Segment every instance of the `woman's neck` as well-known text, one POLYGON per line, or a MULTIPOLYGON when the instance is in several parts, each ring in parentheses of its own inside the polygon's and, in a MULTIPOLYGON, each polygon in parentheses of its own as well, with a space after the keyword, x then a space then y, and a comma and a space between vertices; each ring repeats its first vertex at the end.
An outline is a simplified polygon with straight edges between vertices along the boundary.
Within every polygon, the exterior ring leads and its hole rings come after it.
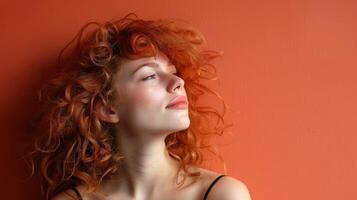
POLYGON ((117 136, 117 145, 119 153, 124 157, 117 173, 113 175, 110 179, 106 180, 107 189, 104 189, 110 193, 121 191, 137 199, 150 196, 157 192, 167 191, 172 190, 175 186, 178 167, 179 163, 170 156, 166 148, 165 141, 166 135, 157 135, 154 137, 150 137, 143 140, 139 140, 131 135, 130 137, 122 131, 117 136))

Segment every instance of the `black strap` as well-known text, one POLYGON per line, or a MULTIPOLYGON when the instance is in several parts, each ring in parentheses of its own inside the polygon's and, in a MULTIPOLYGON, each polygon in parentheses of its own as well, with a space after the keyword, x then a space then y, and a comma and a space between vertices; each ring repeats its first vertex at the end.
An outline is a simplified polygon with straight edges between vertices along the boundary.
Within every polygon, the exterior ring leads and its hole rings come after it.
POLYGON ((224 176, 227 176, 225 175, 221 175, 217 177, 211 184, 205 194, 203 200, 206 200, 209 193, 212 188, 217 181, 224 176))
POLYGON ((74 188, 69 188, 71 189, 75 192, 79 200, 83 200, 78 190, 76 189, 78 188, 72 187, 74 188))

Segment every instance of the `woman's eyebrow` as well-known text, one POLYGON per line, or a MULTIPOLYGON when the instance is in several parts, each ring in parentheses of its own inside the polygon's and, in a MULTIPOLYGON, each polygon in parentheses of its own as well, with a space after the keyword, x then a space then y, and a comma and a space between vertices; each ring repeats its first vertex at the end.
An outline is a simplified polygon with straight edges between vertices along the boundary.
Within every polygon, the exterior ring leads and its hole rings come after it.
MULTIPOLYGON (((148 62, 141 64, 130 74, 133 75, 140 69, 145 66, 147 66, 155 68, 159 67, 159 64, 155 62, 148 62)), ((171 66, 172 65, 170 61, 168 64, 168 66, 171 66)))

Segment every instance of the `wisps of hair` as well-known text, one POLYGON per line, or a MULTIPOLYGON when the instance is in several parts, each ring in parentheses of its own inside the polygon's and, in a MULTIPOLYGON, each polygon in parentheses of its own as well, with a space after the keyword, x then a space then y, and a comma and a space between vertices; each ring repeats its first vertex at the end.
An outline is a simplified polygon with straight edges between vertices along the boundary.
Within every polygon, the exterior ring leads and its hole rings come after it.
MULTIPOLYGON (((181 170, 190 176, 197 176, 201 175, 189 171, 188 166, 201 164, 203 160, 202 149, 210 149, 210 145, 204 142, 203 137, 215 134, 222 135, 226 128, 230 126, 225 124, 223 117, 226 111, 226 105, 219 94, 205 85, 202 81, 217 79, 216 68, 210 61, 222 55, 219 52, 208 50, 204 37, 198 30, 181 20, 140 20, 135 14, 131 13, 120 19, 103 23, 91 22, 86 24, 68 45, 63 48, 59 56, 59 70, 54 76, 50 77, 39 91, 37 100, 43 105, 39 114, 36 129, 37 134, 29 160, 33 175, 36 171, 40 173, 42 189, 48 199, 69 188, 81 184, 86 185, 89 192, 93 192, 103 179, 118 170, 124 157, 116 151, 114 125, 103 121, 94 115, 94 109, 96 105, 114 105, 118 98, 113 89, 113 77, 117 70, 121 58, 132 59, 157 55, 159 53, 164 53, 176 67, 180 77, 184 80, 189 104, 190 125, 188 129, 170 134, 165 140, 167 148, 171 156, 179 162, 181 170), (198 105, 198 100, 207 92, 219 98, 223 104, 223 114, 211 107, 198 105), (64 55, 65 51, 71 44, 75 44, 68 54, 64 55), (96 28, 85 34, 90 25, 96 25, 96 28)), ((183 185, 186 175, 182 181, 176 183, 183 185)))

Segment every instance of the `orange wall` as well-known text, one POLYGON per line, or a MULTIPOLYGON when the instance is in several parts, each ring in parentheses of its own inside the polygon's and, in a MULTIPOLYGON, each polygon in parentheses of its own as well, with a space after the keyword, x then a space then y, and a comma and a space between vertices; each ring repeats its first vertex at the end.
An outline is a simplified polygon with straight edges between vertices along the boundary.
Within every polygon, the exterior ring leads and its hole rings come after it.
MULTIPOLYGON (((175 1, 155 0, 146 5, 141 1, 80 1, 87 4, 81 4, 70 1, 8 1, 0 6, 1 40, 0 103, 2 135, 0 153, 2 157, 1 168, 1 191, 2 199, 39 199, 39 189, 36 181, 19 182, 26 174, 25 166, 17 159, 23 150, 25 142, 29 138, 27 121, 31 121, 32 113, 36 111, 33 101, 34 90, 40 83, 47 70, 54 66, 56 56, 65 43, 74 36, 82 25, 90 20, 104 20, 134 12, 145 19, 162 18, 179 18, 187 20, 198 26, 205 35, 211 48, 224 51, 224 57, 217 61, 220 80, 219 90, 231 109, 227 118, 236 125, 230 130, 234 133, 217 140, 228 169, 228 173, 246 183, 254 200, 349 199, 357 199, 356 184, 357 158, 355 148, 357 141, 356 133, 357 111, 356 57, 357 49, 357 1, 315 1, 263 0, 247 1, 236 0, 226 1, 191 1, 187 0, 175 1)), ((219 164, 213 164, 213 168, 220 170, 219 164)))

